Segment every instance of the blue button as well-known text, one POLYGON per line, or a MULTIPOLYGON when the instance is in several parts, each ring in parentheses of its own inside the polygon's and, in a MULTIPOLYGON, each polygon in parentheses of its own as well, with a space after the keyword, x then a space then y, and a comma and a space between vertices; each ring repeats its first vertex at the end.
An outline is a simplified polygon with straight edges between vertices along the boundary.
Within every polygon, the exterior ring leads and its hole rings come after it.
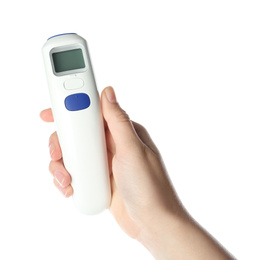
POLYGON ((76 111, 88 108, 90 105, 90 99, 88 95, 84 93, 78 93, 70 95, 65 98, 65 107, 70 111, 76 111))

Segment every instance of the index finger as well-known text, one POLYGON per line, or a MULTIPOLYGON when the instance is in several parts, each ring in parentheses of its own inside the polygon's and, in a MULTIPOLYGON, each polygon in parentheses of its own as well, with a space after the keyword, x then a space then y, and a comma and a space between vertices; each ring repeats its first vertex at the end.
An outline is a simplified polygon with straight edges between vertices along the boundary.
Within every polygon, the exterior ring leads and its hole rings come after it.
POLYGON ((54 120, 51 108, 47 108, 49 109, 46 109, 42 111, 41 110, 40 116, 43 121, 48 122, 54 122, 54 120))

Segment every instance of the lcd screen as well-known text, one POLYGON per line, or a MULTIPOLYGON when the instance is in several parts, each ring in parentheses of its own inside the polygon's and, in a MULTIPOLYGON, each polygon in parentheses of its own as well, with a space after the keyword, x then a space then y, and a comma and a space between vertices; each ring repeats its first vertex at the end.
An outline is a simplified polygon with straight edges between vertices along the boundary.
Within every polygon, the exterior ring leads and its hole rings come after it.
POLYGON ((81 49, 71 49, 73 50, 69 50, 60 52, 56 52, 52 54, 53 61, 54 65, 55 72, 58 73, 67 71, 80 69, 85 68, 85 64, 82 51, 81 49))

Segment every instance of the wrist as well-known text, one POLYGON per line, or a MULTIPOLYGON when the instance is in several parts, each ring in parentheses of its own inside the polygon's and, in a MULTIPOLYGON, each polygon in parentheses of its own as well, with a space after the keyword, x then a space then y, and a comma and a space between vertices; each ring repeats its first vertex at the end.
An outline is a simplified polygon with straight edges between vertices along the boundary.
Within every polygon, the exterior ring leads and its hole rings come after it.
POLYGON ((159 216, 149 225, 142 229, 137 240, 143 244, 150 252, 156 260, 160 260, 195 259, 200 259, 211 260, 215 259, 220 260, 231 260, 236 259, 231 254, 226 251, 216 240, 197 223, 196 223, 184 209, 181 214, 175 214, 165 213, 161 216, 159 216))
POLYGON ((185 211, 181 214, 174 214, 167 212, 163 212, 165 213, 159 214, 153 218, 148 224, 143 226, 141 231, 137 239, 142 245, 148 249, 155 259, 159 260, 164 259, 175 259, 175 251, 177 250, 177 246, 178 240, 186 222, 190 222, 190 217, 185 211))

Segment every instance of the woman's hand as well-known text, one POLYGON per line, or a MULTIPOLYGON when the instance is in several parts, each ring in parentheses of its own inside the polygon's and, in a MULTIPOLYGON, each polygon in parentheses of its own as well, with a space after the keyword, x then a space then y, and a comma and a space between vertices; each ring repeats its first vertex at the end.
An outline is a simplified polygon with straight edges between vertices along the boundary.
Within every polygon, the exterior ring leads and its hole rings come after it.
MULTIPOLYGON (((102 111, 105 122, 105 129, 111 185, 112 195, 110 210, 120 226, 129 236, 136 239, 146 246, 157 259, 231 259, 229 255, 192 219, 181 204, 171 183, 158 150, 145 128, 139 124, 131 121, 125 111, 121 109, 118 103, 113 89, 109 87, 102 92, 101 99, 101 103, 102 111)), ((54 182, 57 188, 62 192, 65 197, 70 197, 73 193, 73 189, 71 185, 71 177, 65 168, 62 158, 62 154, 56 131, 50 136, 49 143, 51 159, 49 168, 54 177, 54 182)), ((45 122, 53 122, 53 116, 50 108, 41 112, 40 116, 45 122)))

